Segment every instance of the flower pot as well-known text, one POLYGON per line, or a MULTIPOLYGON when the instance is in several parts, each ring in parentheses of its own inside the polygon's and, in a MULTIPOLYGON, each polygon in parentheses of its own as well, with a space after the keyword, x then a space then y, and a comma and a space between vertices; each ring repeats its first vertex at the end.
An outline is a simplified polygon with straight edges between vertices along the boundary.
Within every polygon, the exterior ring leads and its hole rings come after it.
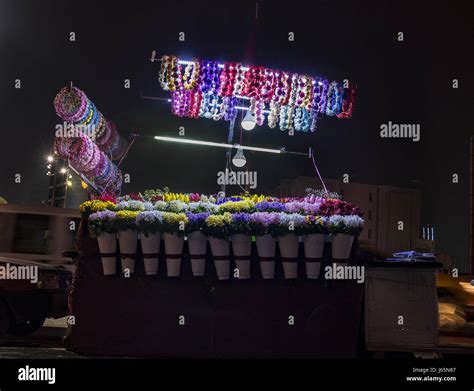
POLYGON ((256 237, 256 244, 259 261, 262 277, 264 279, 273 279, 275 274, 275 263, 276 243, 276 239, 269 234, 264 235, 256 237))
POLYGON ((207 249, 207 237, 199 231, 195 231, 188 234, 188 244, 192 270, 193 276, 204 276, 205 270, 206 257, 207 249))
POLYGON ((119 231, 118 236, 119 240, 121 263, 122 269, 122 273, 124 273, 128 270, 130 273, 134 273, 135 260, 136 256, 137 249, 138 235, 137 231, 133 230, 126 230, 124 231, 119 231))
POLYGON ((149 234, 147 237, 145 234, 141 234, 140 237, 142 251, 144 263, 145 271, 146 275, 156 275, 158 271, 159 255, 160 249, 161 235, 159 232, 154 234, 149 234))
POLYGON ((171 234, 166 232, 163 236, 164 238, 164 242, 166 258, 167 270, 167 277, 178 277, 180 274, 181 261, 184 243, 184 236, 179 236, 175 233, 171 234))
POLYGON ((311 234, 304 236, 304 249, 306 258, 323 258, 324 242, 324 234, 311 234))
POLYGON ((249 279, 251 276, 250 270, 251 264, 251 237, 247 235, 241 234, 231 234, 231 239, 234 257, 237 268, 239 272, 239 279, 249 279))
POLYGON ((287 234, 278 238, 280 250, 280 254, 282 259, 284 274, 285 279, 293 279, 297 278, 297 271, 298 249, 299 244, 298 240, 298 236, 294 234, 287 234))
POLYGON ((107 233, 105 232, 100 234, 97 238, 99 249, 101 256, 103 271, 104 275, 112 275, 116 274, 116 262, 117 240, 117 235, 114 233, 107 233))
POLYGON ((350 235, 342 234, 337 234, 332 237, 332 258, 336 260, 345 260, 349 259, 354 239, 354 236, 350 235))
POLYGON ((319 278, 321 263, 321 259, 323 255, 324 245, 325 240, 324 238, 324 234, 312 234, 304 236, 305 263, 306 269, 306 275, 308 279, 317 279, 319 278))
POLYGON ((214 264, 216 269, 218 280, 224 280, 229 279, 230 275, 230 260, 229 262, 230 254, 230 248, 229 241, 225 239, 221 239, 209 237, 209 241, 211 249, 212 254, 214 258, 214 264))

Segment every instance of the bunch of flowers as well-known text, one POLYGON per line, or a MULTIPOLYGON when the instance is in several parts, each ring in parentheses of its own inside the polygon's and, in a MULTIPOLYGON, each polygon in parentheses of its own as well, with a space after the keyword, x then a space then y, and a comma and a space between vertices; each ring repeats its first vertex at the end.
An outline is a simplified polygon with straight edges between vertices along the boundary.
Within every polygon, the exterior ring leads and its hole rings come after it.
POLYGON ((196 231, 202 231, 204 228, 206 221, 210 214, 209 212, 199 212, 195 213, 191 212, 187 212, 185 213, 188 219, 188 223, 186 226, 186 232, 188 233, 196 231))
POLYGON ((256 212, 250 215, 250 223, 251 229, 253 234, 261 236, 262 235, 269 234, 275 237, 279 235, 280 229, 279 223, 281 214, 274 212, 256 212))
POLYGON ((168 203, 160 200, 161 201, 156 201, 153 205, 153 209, 160 211, 166 211, 167 209, 168 203))
POLYGON ((117 228, 115 223, 116 213, 108 209, 96 212, 89 215, 89 225, 91 229, 96 235, 100 235, 103 232, 109 233, 113 233, 117 232, 117 228))
POLYGON ((292 213, 288 214, 284 213, 281 213, 279 223, 279 236, 282 236, 286 234, 294 234, 298 235, 303 233, 303 226, 305 222, 305 216, 297 213, 292 213))
POLYGON ((230 229, 231 234, 241 234, 248 235, 252 234, 251 224, 250 223, 251 219, 250 218, 251 214, 247 213, 243 212, 245 213, 238 213, 232 214, 232 219, 230 229))
POLYGON ((90 200, 83 203, 79 206, 80 214, 81 212, 82 216, 86 218, 90 216, 92 213, 107 210, 113 210, 115 209, 115 205, 114 203, 110 201, 94 200, 90 200))
POLYGON ((136 218, 139 213, 139 211, 124 210, 120 210, 116 212, 115 217, 115 225, 117 230, 119 231, 134 230, 137 228, 136 223, 136 218))
POLYGON ((163 212, 163 232, 168 233, 174 233, 180 236, 184 235, 185 230, 187 224, 189 220, 185 213, 163 212))
POLYGON ((329 217, 327 223, 330 234, 338 234, 338 233, 357 236, 359 235, 363 228, 364 220, 360 216, 356 215, 334 215, 329 217))
POLYGON ((319 214, 324 216, 343 215, 343 216, 352 215, 362 216, 362 213, 359 207, 355 205, 341 200, 335 199, 325 199, 321 204, 319 210, 319 214))
POLYGON ((188 204, 182 201, 178 200, 174 200, 167 202, 167 206, 165 210, 168 212, 177 213, 185 212, 185 211, 189 210, 188 204))
POLYGON ((320 208, 321 204, 322 203, 312 203, 296 201, 292 201, 284 204, 286 213, 292 213, 309 214, 313 215, 317 214, 320 208))
POLYGON ((231 232, 232 214, 228 212, 224 212, 223 214, 219 215, 209 215, 205 221, 205 225, 203 228, 204 233, 208 236, 222 239, 230 236, 231 232))
POLYGON ((190 202, 188 205, 189 209, 188 210, 193 213, 200 213, 204 212, 215 213, 218 211, 218 207, 216 204, 208 202, 203 201, 200 201, 196 202, 190 202))
POLYGON ((219 212, 229 212, 234 213, 243 212, 252 213, 255 209, 254 204, 252 201, 248 200, 239 200, 235 201, 227 201, 219 205, 219 212))
POLYGON ((255 204, 255 209, 260 212, 282 212, 286 211, 286 208, 284 204, 280 202, 276 201, 262 201, 255 204))
POLYGON ((128 201, 121 201, 115 205, 116 210, 138 211, 151 210, 153 206, 151 203, 145 203, 141 201, 135 200, 130 200, 128 201))
POLYGON ((328 230, 327 224, 328 218, 323 216, 307 215, 305 217, 305 221, 302 228, 302 233, 307 235, 312 234, 327 234, 328 230))
POLYGON ((162 230, 163 220, 163 212, 158 211, 154 210, 145 210, 147 211, 142 211, 137 214, 136 219, 136 224, 138 232, 143 234, 148 237, 149 234, 154 234, 159 232, 162 230))

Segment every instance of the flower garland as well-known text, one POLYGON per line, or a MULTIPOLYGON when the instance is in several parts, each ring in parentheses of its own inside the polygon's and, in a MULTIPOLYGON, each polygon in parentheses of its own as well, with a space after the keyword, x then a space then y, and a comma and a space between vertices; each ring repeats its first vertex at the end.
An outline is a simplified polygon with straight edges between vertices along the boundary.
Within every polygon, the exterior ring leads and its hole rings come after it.
POLYGON ((264 115, 263 111, 264 107, 264 103, 263 99, 259 98, 251 98, 250 103, 249 111, 251 112, 255 119, 257 125, 259 126, 263 125, 264 119, 264 115))
POLYGON ((94 180, 93 182, 111 192, 117 192, 120 188, 122 184, 122 175, 120 171, 97 146, 85 135, 73 138, 61 137, 56 137, 54 141, 55 152, 64 159, 69 159, 71 165, 78 171, 94 180))
POLYGON ((234 84, 233 89, 233 95, 238 97, 242 95, 242 93, 244 85, 245 76, 245 72, 243 69, 242 64, 238 63, 236 65, 236 71, 234 84))
POLYGON ((236 80, 237 72, 237 64, 233 62, 226 62, 220 74, 220 78, 219 96, 232 96, 234 91, 234 85, 236 80))
POLYGON ((352 116, 354 104, 355 104, 355 88, 349 88, 344 90, 345 94, 344 95, 344 99, 342 104, 342 108, 341 112, 336 116, 339 118, 349 118, 352 116))
MULTIPOLYGON (((215 61, 197 59, 190 62, 180 62, 179 57, 166 55, 162 57, 159 79, 161 87, 172 94, 172 112, 177 115, 195 118, 199 116, 216 120, 235 118, 236 98, 250 98, 250 111, 255 114, 257 124, 263 124, 265 104, 269 104, 268 126, 274 129, 279 122, 281 130, 315 131, 319 119, 324 115, 342 118, 351 118, 355 96, 354 89, 343 89, 340 84, 317 77, 286 72, 259 66, 249 66, 245 71, 241 63, 227 62, 220 65, 215 61)), ((66 113, 75 118, 81 118, 83 122, 94 127, 98 135, 108 137, 106 123, 96 111, 81 104, 79 100, 71 99, 66 113)))
POLYGON ((200 71, 200 67, 201 65, 199 60, 194 60, 194 61, 187 65, 184 70, 183 79, 183 87, 187 90, 193 90, 197 84, 198 82, 200 71))
POLYGON ((216 94, 218 93, 220 84, 220 70, 217 62, 213 61, 202 61, 201 73, 200 78, 200 88, 203 93, 216 94))
POLYGON ((276 127, 278 121, 278 117, 280 113, 281 107, 279 104, 272 101, 271 103, 270 101, 270 112, 267 119, 268 123, 268 126, 272 129, 276 127))
POLYGON ((80 134, 86 134, 90 139, 94 140, 101 150, 111 155, 113 160, 121 159, 126 150, 127 143, 122 139, 111 122, 105 118, 83 91, 76 87, 64 87, 59 91, 54 100, 54 105, 57 115, 65 121, 71 123, 80 134))

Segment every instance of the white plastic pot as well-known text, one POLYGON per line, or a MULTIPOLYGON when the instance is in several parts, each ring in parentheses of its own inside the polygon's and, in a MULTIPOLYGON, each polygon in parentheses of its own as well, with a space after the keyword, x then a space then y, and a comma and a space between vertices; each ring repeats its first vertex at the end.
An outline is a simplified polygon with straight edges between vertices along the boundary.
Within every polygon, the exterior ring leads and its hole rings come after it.
POLYGON ((285 279, 293 279, 297 278, 297 271, 298 249, 298 236, 294 234, 287 234, 278 238, 280 252, 282 259, 284 274, 285 279))
POLYGON ((161 238, 161 233, 156 233, 154 234, 148 234, 148 236, 141 234, 140 237, 142 251, 145 271, 146 275, 156 275, 158 271, 159 257, 161 238))
POLYGON ((135 261, 136 253, 137 251, 138 235, 137 231, 133 230, 127 230, 123 231, 119 231, 118 236, 120 249, 121 259, 122 273, 124 273, 128 270, 130 273, 134 273, 135 261))
POLYGON ((178 277, 180 274, 181 261, 184 243, 184 236, 179 236, 175 233, 172 234, 168 233, 163 233, 166 258, 167 270, 167 277, 178 277))
POLYGON ((275 266, 276 244, 276 239, 269 234, 264 235, 256 237, 256 243, 257 251, 259 258, 259 263, 263 280, 264 279, 273 279, 275 274, 275 266))
POLYGON ((117 235, 114 233, 110 233, 102 232, 97 238, 100 253, 101 253, 101 259, 103 270, 104 275, 112 275, 116 274, 116 262, 117 242, 117 235), (103 256, 102 254, 107 254, 112 256, 103 256))
POLYGON ((354 236, 351 235, 341 234, 340 233, 332 236, 332 258, 336 260, 345 260, 349 259, 354 239, 354 236))
POLYGON ((205 270, 206 257, 207 249, 207 237, 199 231, 195 231, 187 234, 189 251, 191 261, 191 265, 193 276, 204 276, 205 270))
POLYGON ((304 249, 306 258, 322 258, 323 254, 325 240, 324 239, 324 234, 312 234, 304 236, 304 249))
POLYGON ((249 279, 251 276, 250 267, 251 269, 251 238, 249 235, 239 234, 234 234, 230 236, 236 265, 238 272, 239 279, 249 279))
POLYGON ((324 234, 312 234, 304 236, 305 263, 306 269, 306 275, 308 279, 318 279, 320 274, 321 263, 321 259, 323 255, 324 245, 325 241, 324 238, 324 234))
POLYGON ((224 280, 229 279, 230 275, 230 260, 229 262, 230 254, 230 245, 228 240, 209 237, 209 241, 211 249, 212 254, 215 258, 214 263, 216 269, 218 280, 224 280), (220 259, 216 259, 217 256, 220 259))

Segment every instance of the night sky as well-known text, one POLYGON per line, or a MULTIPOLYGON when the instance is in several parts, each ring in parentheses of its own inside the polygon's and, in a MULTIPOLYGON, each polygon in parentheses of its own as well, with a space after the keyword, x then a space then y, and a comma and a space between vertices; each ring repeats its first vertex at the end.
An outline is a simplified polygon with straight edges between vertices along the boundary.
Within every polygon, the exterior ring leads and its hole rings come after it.
MULTIPOLYGON (((472 8, 467 1, 433 2, 403 1, 338 1, 286 2, 260 1, 258 23, 255 28, 255 1, 218 2, 200 1, 135 1, 127 3, 87 1, 76 2, 0 0, 0 106, 2 134, 0 145, 0 195, 13 203, 39 202, 47 197, 48 180, 44 159, 50 150, 55 124, 59 122, 52 104, 56 92, 71 81, 84 91, 106 117, 114 121, 123 137, 131 132, 177 136, 178 127, 185 126, 187 137, 223 142, 227 136, 227 123, 222 121, 182 119, 172 116, 168 103, 141 99, 140 94, 167 97, 158 84, 159 63, 149 62, 151 50, 159 54, 173 54, 189 59, 196 57, 263 65, 290 71, 323 76, 331 80, 350 79, 358 84, 356 108, 352 120, 342 120, 324 117, 314 134, 297 133, 294 137, 265 125, 243 135, 242 143, 273 148, 283 146, 289 150, 306 151, 309 145, 316 147, 316 158, 324 178, 339 178, 346 172, 354 182, 416 187, 423 192, 423 223, 438 224, 440 235, 451 235, 450 251, 466 258, 468 244, 469 138, 472 133, 472 8), (379 138, 380 124, 389 122, 421 124, 421 140, 379 138), (451 173, 459 173, 459 184, 452 185, 451 173), (22 184, 14 184, 15 173, 22 174, 22 184), (76 32, 76 42, 69 42, 69 32, 76 32), (14 89, 15 79, 21 79, 22 89, 14 89), (124 79, 131 79, 131 89, 124 89, 124 79), (459 89, 452 89, 452 79, 459 79, 459 89), (288 42, 289 31, 295 33, 295 42, 288 42), (185 32, 185 43, 178 40, 179 32, 185 32), (398 32, 404 32, 404 42, 397 41, 398 32)), ((224 165, 223 150, 165 144, 146 139, 137 141, 123 165, 123 172, 131 174, 131 183, 123 188, 125 192, 168 186, 177 191, 213 192, 217 190, 216 174, 224 165)), ((270 192, 285 178, 315 174, 309 160, 299 157, 247 153, 249 168, 258 171, 258 192, 270 192)), ((235 142, 241 130, 237 126, 235 142)))

